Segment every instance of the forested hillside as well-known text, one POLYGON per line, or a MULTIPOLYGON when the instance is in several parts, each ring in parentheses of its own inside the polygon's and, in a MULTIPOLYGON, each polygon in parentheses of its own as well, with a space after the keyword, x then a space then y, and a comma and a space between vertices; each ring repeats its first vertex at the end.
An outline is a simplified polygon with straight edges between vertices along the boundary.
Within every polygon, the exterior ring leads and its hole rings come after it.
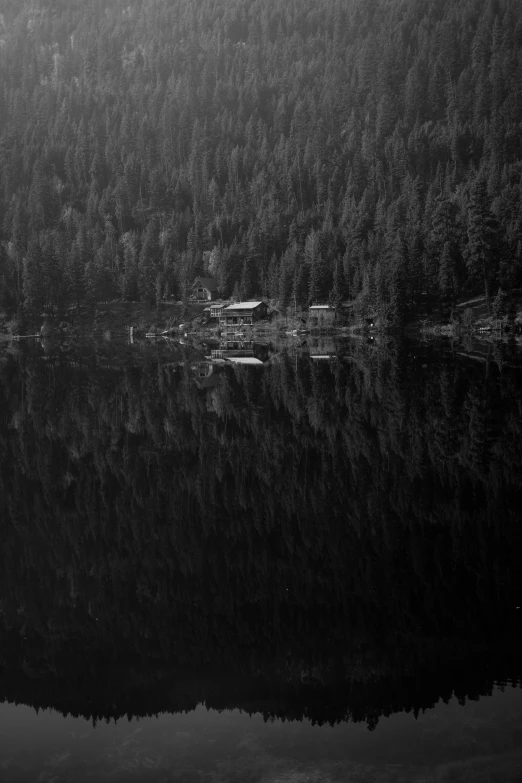
POLYGON ((422 307, 446 311, 464 293, 484 293, 493 300, 499 288, 507 294, 522 282, 522 4, 517 0, 180 0, 0 0, 0 307, 34 313, 119 296, 153 303, 166 296, 184 298, 196 272, 216 275, 223 295, 273 297, 282 307, 316 301, 355 299, 396 326, 422 307))

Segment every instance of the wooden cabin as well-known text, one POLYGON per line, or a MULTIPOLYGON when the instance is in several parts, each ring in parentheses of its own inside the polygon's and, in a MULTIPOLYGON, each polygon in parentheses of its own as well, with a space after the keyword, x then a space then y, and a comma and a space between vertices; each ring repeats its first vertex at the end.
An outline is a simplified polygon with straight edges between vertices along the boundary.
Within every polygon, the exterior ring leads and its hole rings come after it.
POLYGON ((309 322, 311 326, 316 326, 325 327, 332 324, 335 320, 336 316, 336 311, 334 307, 328 304, 316 304, 309 307, 309 322))
POLYGON ((210 310, 210 316, 213 318, 219 318, 222 308, 226 306, 222 304, 214 304, 216 305, 211 305, 210 310))
POLYGON ((194 281, 192 288, 193 293, 197 301, 212 301, 218 298, 218 285, 216 280, 211 277, 197 277, 194 281))
POLYGON ((234 326, 249 325, 266 317, 268 310, 268 305, 262 301, 251 301, 247 302, 236 303, 223 308, 220 312, 219 317, 220 326, 234 326))

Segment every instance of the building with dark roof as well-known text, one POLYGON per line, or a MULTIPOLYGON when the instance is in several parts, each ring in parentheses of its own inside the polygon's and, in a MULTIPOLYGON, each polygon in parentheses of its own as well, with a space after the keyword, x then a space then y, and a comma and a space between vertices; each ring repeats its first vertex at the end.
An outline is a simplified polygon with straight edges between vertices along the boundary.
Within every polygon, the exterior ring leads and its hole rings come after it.
POLYGON ((250 301, 246 302, 236 303, 224 308, 220 311, 219 318, 220 326, 235 325, 246 325, 251 324, 255 321, 266 317, 268 310, 268 305, 262 301, 250 301))
POLYGON ((197 300, 204 301, 212 301, 217 299, 218 291, 218 285, 216 280, 211 277, 197 277, 194 281, 192 288, 193 291, 197 300))

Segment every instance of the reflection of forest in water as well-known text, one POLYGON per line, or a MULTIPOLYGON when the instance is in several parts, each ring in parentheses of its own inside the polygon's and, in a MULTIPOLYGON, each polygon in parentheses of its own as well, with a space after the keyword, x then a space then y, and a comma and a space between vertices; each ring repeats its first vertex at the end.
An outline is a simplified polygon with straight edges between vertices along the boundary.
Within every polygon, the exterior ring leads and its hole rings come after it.
POLYGON ((350 715, 374 725, 379 715, 407 706, 417 709, 455 692, 462 697, 488 691, 493 680, 519 676, 510 666, 511 639, 520 627, 518 573, 521 544, 522 385, 520 371, 463 361, 451 356, 395 345, 353 347, 337 358, 317 345, 317 357, 280 352, 258 367, 229 363, 212 367, 212 383, 198 362, 174 366, 151 360, 147 367, 100 371, 86 357, 74 364, 19 356, 3 360, 0 377, 0 513, 3 547, 0 577, 2 696, 89 714, 116 714, 192 707, 201 699, 215 706, 238 706, 270 713, 333 720, 350 715))

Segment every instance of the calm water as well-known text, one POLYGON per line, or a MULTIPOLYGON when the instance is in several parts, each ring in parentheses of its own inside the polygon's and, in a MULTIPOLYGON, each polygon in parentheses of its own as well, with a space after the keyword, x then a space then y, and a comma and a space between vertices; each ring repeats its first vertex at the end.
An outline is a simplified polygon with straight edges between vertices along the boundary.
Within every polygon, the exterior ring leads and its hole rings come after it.
POLYGON ((36 713, 26 706, 0 705, 0 723, 3 748, 0 770, 4 780, 63 781, 89 780, 200 781, 274 782, 338 781, 519 780, 522 767, 522 690, 512 688, 502 692, 496 688, 491 697, 471 702, 463 707, 453 698, 446 704, 440 703, 415 719, 412 714, 398 713, 383 719, 376 732, 368 732, 363 724, 343 723, 333 726, 313 726, 308 722, 264 722, 260 715, 249 715, 238 710, 219 712, 200 706, 187 714, 164 714, 157 717, 93 725, 83 718, 63 717, 55 712, 36 713))
POLYGON ((0 522, 3 542, 0 587, 0 780, 285 781, 522 780, 521 613, 520 555, 522 551, 522 374, 516 354, 474 351, 472 358, 442 346, 352 341, 342 345, 313 339, 281 347, 233 342, 215 346, 102 347, 80 353, 49 345, 6 351, 0 358, 0 522))

